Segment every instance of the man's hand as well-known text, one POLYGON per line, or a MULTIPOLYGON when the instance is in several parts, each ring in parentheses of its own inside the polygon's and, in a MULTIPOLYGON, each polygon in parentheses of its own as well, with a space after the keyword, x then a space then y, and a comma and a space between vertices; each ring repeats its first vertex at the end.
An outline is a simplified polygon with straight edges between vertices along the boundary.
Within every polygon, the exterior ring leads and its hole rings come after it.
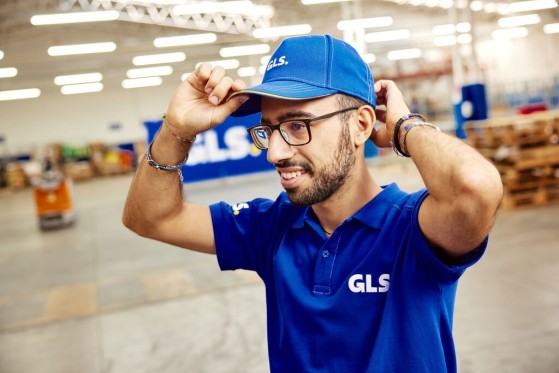
POLYGON ((395 123, 404 115, 410 113, 409 109, 402 94, 394 82, 389 80, 378 80, 374 86, 376 95, 377 95, 377 109, 375 111, 377 119, 382 124, 374 129, 370 138, 376 146, 381 148, 392 147, 392 143, 395 123), (384 106, 385 109, 378 108, 380 106, 384 106))
POLYGON ((240 80, 235 80, 225 75, 225 70, 221 67, 212 68, 209 63, 203 63, 179 86, 171 100, 166 115, 167 123, 175 129, 181 137, 191 138, 220 124, 244 102, 249 98, 244 95, 240 95, 228 101, 225 99, 231 94, 245 88, 245 83, 240 80))

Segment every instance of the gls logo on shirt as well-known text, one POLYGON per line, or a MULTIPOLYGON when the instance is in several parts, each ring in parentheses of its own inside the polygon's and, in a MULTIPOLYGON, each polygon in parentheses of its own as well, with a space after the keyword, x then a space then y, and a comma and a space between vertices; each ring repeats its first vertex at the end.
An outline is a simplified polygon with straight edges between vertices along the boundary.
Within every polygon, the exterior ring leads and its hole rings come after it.
POLYGON ((238 215, 242 209, 248 209, 249 207, 248 203, 237 203, 239 204, 232 205, 233 213, 234 215, 238 215))
POLYGON ((267 69, 265 70, 269 71, 274 68, 277 67, 285 65, 289 64, 288 63, 287 59, 286 61, 286 56, 280 56, 282 57, 275 58, 270 60, 267 66, 267 69))
POLYGON ((378 278, 377 282, 379 286, 374 286, 376 283, 373 286, 372 276, 371 274, 354 274, 349 278, 348 283, 349 290, 355 293, 381 293, 388 292, 389 288, 390 280, 390 274, 381 274, 378 278))

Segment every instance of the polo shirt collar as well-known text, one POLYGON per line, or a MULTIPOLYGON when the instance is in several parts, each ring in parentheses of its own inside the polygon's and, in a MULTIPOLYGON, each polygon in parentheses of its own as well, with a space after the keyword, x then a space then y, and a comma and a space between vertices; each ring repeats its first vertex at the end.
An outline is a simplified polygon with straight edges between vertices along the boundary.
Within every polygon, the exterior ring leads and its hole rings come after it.
MULTIPOLYGON (((355 219, 370 227, 377 229, 381 229, 388 213, 397 200, 403 197, 406 193, 400 190, 394 182, 388 185, 380 186, 383 190, 376 196, 352 216, 348 219, 355 219)), ((293 223, 293 228, 299 229, 304 227, 305 223, 312 227, 317 226, 317 219, 311 207, 307 207, 305 212, 293 223)))

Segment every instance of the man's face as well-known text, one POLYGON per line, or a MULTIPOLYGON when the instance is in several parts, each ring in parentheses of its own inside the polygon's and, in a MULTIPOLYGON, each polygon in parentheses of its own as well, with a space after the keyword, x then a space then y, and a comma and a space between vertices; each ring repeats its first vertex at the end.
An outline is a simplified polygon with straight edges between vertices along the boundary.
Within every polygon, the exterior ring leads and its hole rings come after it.
MULTIPOLYGON (((268 161, 274 164, 280 175, 282 185, 286 191, 291 202, 297 205, 311 205, 322 202, 336 193, 346 182, 355 162, 355 152, 347 123, 340 122, 340 115, 310 123, 312 139, 310 143, 300 146, 290 146, 283 139, 278 131, 274 131, 270 139, 268 154, 268 161)), ((307 119, 322 115, 339 109, 335 96, 303 101, 292 101, 262 98, 262 123, 275 124, 284 118, 297 119, 307 119)))

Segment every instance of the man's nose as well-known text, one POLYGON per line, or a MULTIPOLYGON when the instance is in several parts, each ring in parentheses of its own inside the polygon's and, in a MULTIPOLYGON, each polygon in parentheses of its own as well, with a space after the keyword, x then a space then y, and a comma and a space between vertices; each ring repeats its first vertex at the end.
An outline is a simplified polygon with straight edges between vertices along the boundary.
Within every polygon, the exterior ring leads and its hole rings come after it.
POLYGON ((293 156, 293 147, 288 144, 283 138, 279 131, 273 131, 269 139, 268 149, 267 156, 267 160, 271 163, 277 163, 284 160, 289 159, 293 156))

